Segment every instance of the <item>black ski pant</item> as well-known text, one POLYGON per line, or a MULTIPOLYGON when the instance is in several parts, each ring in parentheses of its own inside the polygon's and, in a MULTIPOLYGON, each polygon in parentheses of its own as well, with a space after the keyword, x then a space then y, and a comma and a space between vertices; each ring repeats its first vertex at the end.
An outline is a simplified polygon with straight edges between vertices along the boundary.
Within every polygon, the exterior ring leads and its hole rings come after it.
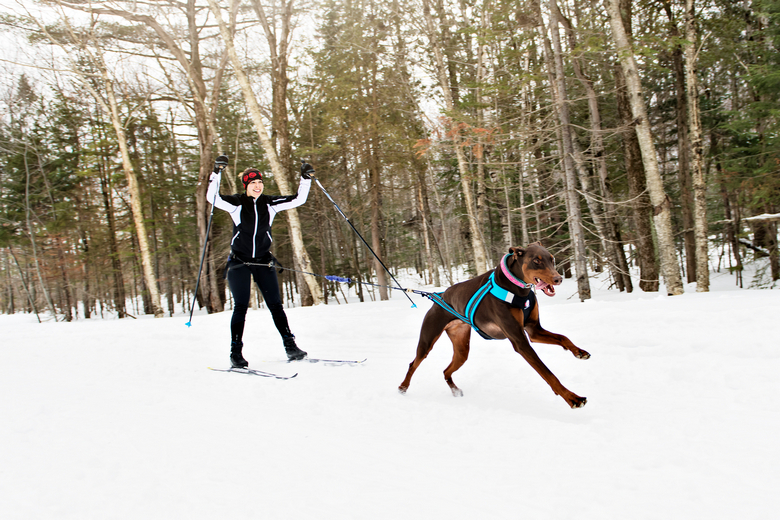
POLYGON ((275 326, 283 338, 292 336, 286 315, 283 308, 276 271, 273 267, 248 265, 236 259, 232 259, 228 262, 227 279, 234 301, 234 308, 231 323, 231 342, 242 342, 246 314, 249 306, 252 278, 255 281, 271 313, 275 326))

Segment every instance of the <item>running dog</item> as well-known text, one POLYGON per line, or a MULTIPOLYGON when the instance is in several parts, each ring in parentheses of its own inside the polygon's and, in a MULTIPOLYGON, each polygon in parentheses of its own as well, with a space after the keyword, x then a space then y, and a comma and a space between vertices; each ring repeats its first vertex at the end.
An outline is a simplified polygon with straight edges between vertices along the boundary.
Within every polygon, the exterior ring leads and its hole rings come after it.
POLYGON ((573 409, 583 407, 588 400, 568 390, 544 364, 533 349, 529 341, 559 345, 579 359, 588 359, 591 354, 575 346, 566 336, 546 331, 539 322, 539 309, 532 286, 551 297, 555 295, 555 286, 562 284, 562 278, 555 269, 554 258, 541 244, 537 243, 524 248, 511 247, 495 269, 467 281, 453 285, 442 293, 426 295, 436 303, 427 313, 422 325, 415 359, 411 362, 405 378, 398 391, 406 394, 413 374, 445 330, 453 345, 454 352, 452 361, 444 371, 444 377, 454 396, 462 396, 463 392, 453 382, 452 376, 466 361, 469 354, 471 328, 484 337, 491 339, 509 339, 513 347, 541 376, 573 409))

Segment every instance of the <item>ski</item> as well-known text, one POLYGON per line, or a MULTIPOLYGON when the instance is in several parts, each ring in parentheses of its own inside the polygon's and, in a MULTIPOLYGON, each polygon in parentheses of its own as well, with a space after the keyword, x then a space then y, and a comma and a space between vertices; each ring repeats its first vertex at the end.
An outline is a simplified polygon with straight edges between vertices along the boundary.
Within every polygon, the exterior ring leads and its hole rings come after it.
POLYGON ((230 372, 239 373, 264 377, 286 380, 294 378, 299 374, 297 373, 290 376, 284 376, 268 372, 261 371, 253 369, 245 368, 236 368, 234 367, 226 369, 207 367, 209 370, 223 372, 230 372))
POLYGON ((300 361, 303 362, 316 363, 320 363, 331 366, 348 365, 352 366, 361 364, 368 360, 367 359, 359 360, 347 360, 329 359, 311 358, 307 357, 300 360, 287 360, 287 363, 292 363, 300 361))

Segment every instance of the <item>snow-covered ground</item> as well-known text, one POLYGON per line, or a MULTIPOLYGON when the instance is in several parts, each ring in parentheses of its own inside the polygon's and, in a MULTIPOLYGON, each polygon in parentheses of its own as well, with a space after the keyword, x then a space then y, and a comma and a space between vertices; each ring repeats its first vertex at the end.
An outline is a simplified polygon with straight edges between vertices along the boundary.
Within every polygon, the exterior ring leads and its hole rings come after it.
POLYGON ((556 346, 536 345, 536 351, 567 388, 589 399, 584 409, 571 410, 505 341, 485 341, 473 334, 471 358, 453 377, 466 395, 454 399, 440 374, 451 358, 451 344, 444 336, 415 375, 406 396, 396 391, 414 354, 420 323, 431 302, 415 295, 416 310, 399 291, 389 301, 288 309, 288 316, 299 343, 312 357, 369 359, 358 367, 285 362, 281 341, 265 308, 249 312, 244 352, 252 368, 298 377, 280 380, 206 370, 228 365, 229 312, 212 315, 197 313, 188 329, 186 314, 164 319, 88 320, 38 324, 33 315, 0 315, 0 516, 4 519, 509 519, 773 519, 780 508, 780 406, 775 399, 780 371, 780 290, 737 290, 730 275, 713 273, 711 293, 698 293, 690 285, 683 296, 607 291, 594 279, 592 300, 582 303, 572 297, 576 283, 567 279, 554 299, 540 295, 542 323, 550 330, 565 334, 593 357, 583 362, 556 346))

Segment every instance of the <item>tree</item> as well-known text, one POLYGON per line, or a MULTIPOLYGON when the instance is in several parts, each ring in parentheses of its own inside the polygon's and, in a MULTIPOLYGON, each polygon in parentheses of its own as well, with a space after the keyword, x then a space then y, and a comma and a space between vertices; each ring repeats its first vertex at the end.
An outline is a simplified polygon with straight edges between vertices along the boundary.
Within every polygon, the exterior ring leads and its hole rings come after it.
MULTIPOLYGON (((209 176, 213 168, 213 148, 218 139, 215 123, 215 117, 219 102, 221 86, 227 61, 227 55, 223 54, 213 66, 213 76, 210 87, 206 72, 208 68, 204 62, 201 50, 203 23, 198 17, 202 8, 197 5, 195 0, 186 0, 186 3, 167 1, 153 8, 167 7, 183 12, 186 26, 185 37, 179 36, 180 28, 175 26, 166 29, 155 15, 138 12, 136 2, 125 2, 131 4, 131 10, 119 9, 114 2, 92 2, 88 3, 61 1, 63 5, 97 15, 111 15, 135 23, 142 24, 152 30, 159 40, 154 40, 148 35, 138 35, 135 39, 147 42, 163 71, 167 71, 167 60, 160 58, 159 49, 165 48, 185 78, 185 84, 190 96, 182 100, 184 106, 192 106, 192 123, 197 131, 199 147, 199 171, 196 192, 196 212, 201 248, 205 247, 208 240, 206 236, 207 220, 209 213, 205 197, 209 176)), ((207 282, 200 285, 209 313, 223 311, 223 303, 217 282, 223 267, 215 260, 211 246, 207 251, 207 282)), ((182 97, 170 74, 166 72, 173 97, 182 97)))
MULTIPOLYGON (((476 271, 480 273, 489 270, 487 249, 482 238, 482 231, 479 226, 471 181, 471 176, 461 136, 461 126, 458 120, 457 112, 453 95, 453 87, 450 83, 450 76, 448 67, 433 17, 429 0, 423 0, 423 13, 425 21, 425 32, 428 39, 433 57, 436 76, 444 101, 444 108, 449 120, 448 136, 452 141, 457 160, 460 182, 466 208, 471 243, 476 271)), ((449 66, 455 65, 450 61, 449 66)))
POLYGON ((162 317, 164 313, 160 303, 159 288, 154 274, 144 218, 138 181, 129 154, 126 134, 115 89, 115 82, 111 77, 101 48, 95 33, 95 22, 82 33, 75 29, 65 15, 61 13, 63 29, 58 37, 38 19, 33 19, 50 43, 59 47, 68 55, 68 44, 72 45, 93 70, 89 72, 70 58, 70 69, 95 99, 101 108, 110 119, 116 135, 124 172, 127 180, 131 206, 140 250, 144 278, 150 295, 155 317, 162 317))
POLYGON ((676 256, 671 219, 671 202, 664 189, 658 165, 652 132, 643 95, 638 69, 619 8, 618 0, 605 0, 610 25, 628 90, 629 100, 647 180, 650 198, 654 208, 653 220, 658 238, 661 270, 669 295, 678 295, 684 292, 676 256))
POLYGON ((694 0, 686 0, 685 9, 685 36, 687 41, 685 47, 686 87, 691 154, 694 201, 696 257, 696 270, 697 292, 709 292, 709 260, 706 187, 704 175, 702 132, 699 105, 698 81, 697 74, 697 33, 695 25, 696 19, 695 15, 694 0))
MULTIPOLYGON (((545 33, 543 35, 545 52, 547 57, 550 74, 553 79, 551 83, 553 97, 560 123, 560 132, 562 147, 562 159, 565 175, 565 197, 569 219, 569 225, 574 255, 579 297, 582 302, 590 298, 591 294, 587 269, 585 246, 582 224, 582 215, 580 203, 577 193, 577 178, 575 170, 574 158, 575 154, 565 81, 558 20, 559 10, 556 0, 550 0, 550 30, 552 45, 550 50, 545 33)), ((537 4, 537 13, 541 16, 541 10, 537 4)))
MULTIPOLYGON (((232 65, 246 102, 259 139, 269 161, 273 175, 282 190, 287 193, 291 193, 291 187, 287 175, 287 168, 283 167, 266 129, 259 103, 253 91, 248 77, 241 62, 234 44, 232 33, 222 17, 221 11, 215 0, 208 0, 210 10, 216 19, 232 65)), ((311 262, 302 237, 301 224, 296 208, 285 212, 289 224, 294 255, 302 271, 312 272, 311 262)), ((311 293, 315 305, 322 302, 322 292, 314 276, 307 274, 304 277, 311 293)), ((231 0, 229 8, 230 16, 235 16, 240 0, 231 0)))
MULTIPOLYGON (((588 76, 584 57, 585 48, 572 58, 571 65, 576 77, 584 90, 587 99, 590 128, 590 146, 591 168, 595 170, 598 183, 598 190, 603 202, 599 203, 589 190, 582 187, 595 224, 614 279, 620 291, 632 292, 633 286, 629 273, 628 265, 619 235, 619 227, 616 217, 614 195, 611 188, 604 139, 604 131, 598 92, 597 94, 593 79, 588 76)), ((564 26, 569 42, 569 47, 573 53, 582 48, 580 44, 573 23, 557 8, 556 17, 564 26)), ((582 180, 586 180, 588 176, 587 172, 579 174, 582 180)), ((582 171, 586 166, 578 166, 578 171, 582 171)), ((577 140, 573 137, 573 144, 577 146, 577 140)), ((551 6, 557 7, 557 3, 551 6)))

